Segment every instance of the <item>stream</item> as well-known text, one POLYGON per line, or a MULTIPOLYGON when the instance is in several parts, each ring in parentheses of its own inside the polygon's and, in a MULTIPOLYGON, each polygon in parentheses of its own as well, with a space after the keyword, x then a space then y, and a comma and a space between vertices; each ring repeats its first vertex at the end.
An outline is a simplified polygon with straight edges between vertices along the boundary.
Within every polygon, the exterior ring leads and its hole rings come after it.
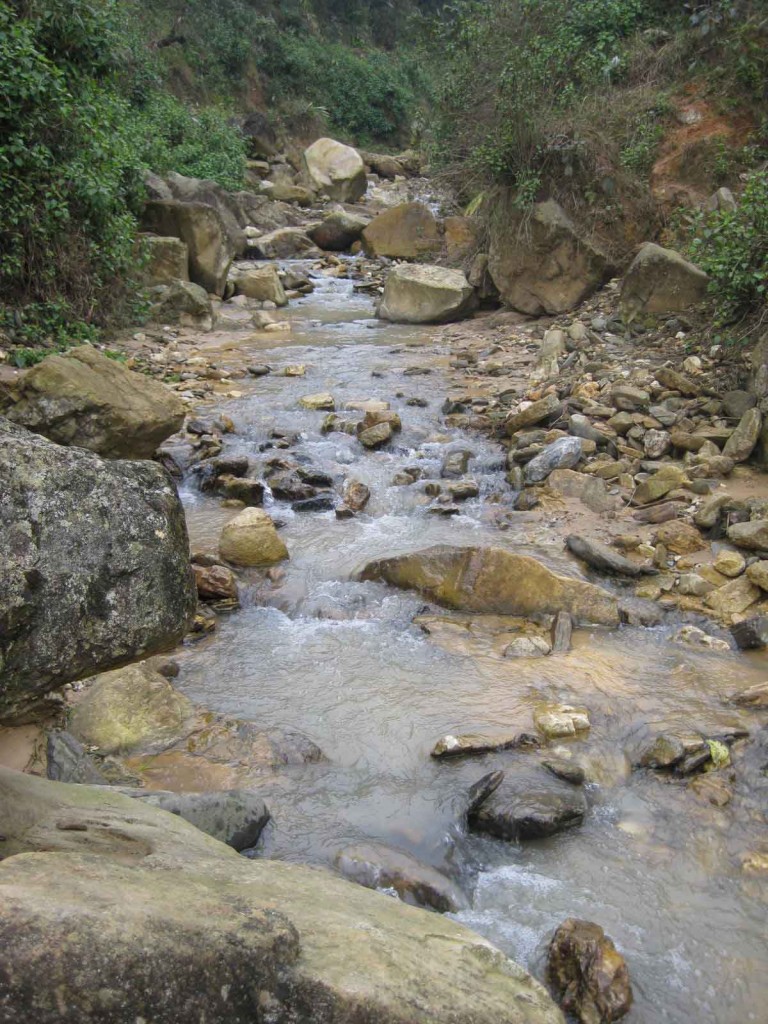
MULTIPOLYGON (((370 560, 436 544, 499 546, 535 556, 564 575, 582 575, 540 513, 508 513, 510 492, 504 481, 504 450, 486 437, 445 428, 441 421, 449 356, 439 341, 440 329, 382 324, 372 318, 372 301, 348 279, 318 276, 315 292, 274 315, 291 320, 291 330, 246 342, 251 361, 270 364, 272 374, 242 382, 243 397, 216 406, 234 420, 237 433, 226 437, 225 453, 247 453, 256 463, 284 453, 340 478, 345 474, 368 484, 372 496, 366 510, 349 520, 337 520, 333 512, 293 513, 288 503, 266 501, 291 554, 273 583, 242 572, 242 609, 221 617, 215 635, 181 651, 179 686, 194 701, 264 726, 297 728, 321 747, 329 761, 285 768, 264 780, 263 795, 274 816, 258 848, 261 856, 328 866, 341 847, 370 838, 409 851, 459 881, 472 905, 455 918, 485 936, 540 978, 551 932, 568 915, 602 924, 628 962, 636 1000, 628 1024, 743 1023, 768 1021, 768 950, 764 881, 739 871, 737 853, 750 848, 748 822, 651 773, 630 773, 625 750, 639 730, 677 725, 715 732, 729 726, 754 729, 755 717, 723 704, 724 695, 765 679, 758 657, 698 650, 669 641, 679 621, 657 627, 577 630, 571 652, 538 659, 503 659, 499 645, 515 624, 491 628, 447 614, 424 629, 414 618, 425 605, 419 595, 352 578, 370 560), (531 709, 543 699, 587 706, 593 726, 583 739, 552 744, 586 768, 590 809, 583 826, 548 840, 516 844, 467 833, 461 822, 462 796, 484 773, 533 755, 520 751, 435 762, 428 752, 446 732, 531 730, 531 709), (301 396, 330 390, 342 415, 345 403, 381 398, 402 416, 403 430, 388 449, 367 453, 351 435, 319 433, 325 413, 299 408, 301 396), (452 517, 432 514, 421 482, 392 487, 392 477, 406 466, 418 465, 434 480, 447 453, 470 450, 469 474, 481 491, 452 517), (274 429, 300 435, 289 451, 262 450, 274 429), (304 377, 278 376, 282 367, 301 363, 307 368, 304 377)), ((193 549, 215 550, 221 528, 236 512, 198 490, 190 477, 182 487, 193 549)))

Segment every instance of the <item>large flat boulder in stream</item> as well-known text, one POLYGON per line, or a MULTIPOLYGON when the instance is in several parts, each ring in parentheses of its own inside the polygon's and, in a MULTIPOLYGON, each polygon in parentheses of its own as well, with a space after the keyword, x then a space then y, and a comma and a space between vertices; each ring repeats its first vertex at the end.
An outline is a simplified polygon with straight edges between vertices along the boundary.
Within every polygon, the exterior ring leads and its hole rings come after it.
POLYGON ((78 446, 111 458, 149 459, 163 441, 181 428, 186 410, 185 403, 166 386, 130 370, 101 354, 90 345, 84 345, 60 354, 49 356, 23 376, 17 394, 17 401, 5 411, 9 419, 60 444, 78 446))
POLYGON ((474 308, 474 290, 461 271, 430 265, 403 264, 392 269, 386 279, 384 293, 378 309, 378 318, 401 323, 441 323, 460 319, 474 308))
POLYGON ((303 158, 306 172, 313 185, 326 194, 333 200, 344 203, 356 203, 365 194, 367 187, 367 180, 364 163, 356 149, 329 138, 322 138, 317 140, 304 151, 303 158))
POLYGON ((581 234, 562 208, 553 199, 533 206, 529 216, 517 209, 511 202, 503 204, 498 208, 491 227, 488 269, 503 301, 517 310, 533 315, 561 313, 575 307, 604 283, 610 275, 611 268, 606 256, 587 238, 581 234))
POLYGON ((439 545, 427 549, 368 563, 359 575, 363 580, 381 580, 397 587, 414 589, 440 604, 454 609, 479 613, 517 615, 531 617, 568 612, 575 621, 615 626, 619 623, 618 603, 614 596, 593 584, 557 575, 533 558, 493 547, 456 547, 439 545))
POLYGON ((267 1014, 275 1024, 369 1024, 372 1020, 395 1024, 564 1024, 562 1015, 542 986, 482 938, 454 922, 337 878, 326 871, 275 861, 247 860, 178 817, 103 788, 54 783, 0 768, 0 830, 4 838, 0 877, 0 1019, 41 1024, 115 1024, 143 1019, 160 1024, 187 1024, 191 1021, 258 1021, 267 1014))
POLYGON ((49 692, 69 682, 174 646, 185 634, 196 600, 183 510, 170 476, 157 464, 148 462, 106 461, 83 449, 62 447, 0 418, 0 631, 0 722, 22 721, 49 692))

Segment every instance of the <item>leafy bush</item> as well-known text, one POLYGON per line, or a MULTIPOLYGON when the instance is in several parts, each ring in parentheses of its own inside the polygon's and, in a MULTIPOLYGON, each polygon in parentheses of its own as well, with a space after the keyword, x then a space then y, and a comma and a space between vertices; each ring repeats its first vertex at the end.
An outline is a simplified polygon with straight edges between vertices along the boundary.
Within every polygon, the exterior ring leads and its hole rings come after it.
POLYGON ((131 140, 129 107, 116 88, 119 19, 111 2, 90 6, 78 0, 31 0, 24 7, 0 0, 0 176, 0 299, 9 304, 63 302, 75 317, 91 323, 103 322, 121 303, 132 260, 133 211, 140 189, 140 171, 131 140))
POLYGON ((765 304, 768 287, 768 171, 760 170, 749 175, 742 195, 735 210, 722 209, 707 215, 701 214, 694 223, 692 240, 689 249, 691 257, 711 278, 710 289, 717 304, 717 326, 724 326, 758 306, 765 304))

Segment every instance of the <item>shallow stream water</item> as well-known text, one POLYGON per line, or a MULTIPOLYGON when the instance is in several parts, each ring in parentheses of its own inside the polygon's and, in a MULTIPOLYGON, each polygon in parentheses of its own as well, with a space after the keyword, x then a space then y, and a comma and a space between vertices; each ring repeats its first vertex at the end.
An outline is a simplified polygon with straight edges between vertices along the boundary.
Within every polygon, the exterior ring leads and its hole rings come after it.
MULTIPOLYGON (((193 700, 269 727, 299 728, 323 749, 329 762, 285 769, 265 780, 264 793, 273 814, 261 854, 275 858, 328 865, 339 847, 372 838, 414 853, 460 881, 472 907, 456 916, 541 977, 547 940, 565 916, 583 917, 601 924, 627 958, 636 996, 628 1024, 768 1022, 768 937, 764 883, 740 871, 737 855, 749 847, 751 826, 731 810, 702 803, 684 785, 629 771, 625 750, 640 730, 673 724, 715 733, 735 724, 754 729, 756 716, 725 706, 723 696, 766 677, 759 660, 737 653, 701 652, 669 642, 675 623, 653 629, 578 630, 570 653, 537 660, 501 658, 499 632, 449 616, 426 632, 412 619, 424 604, 419 596, 353 578, 367 560, 437 544, 491 544, 534 555, 566 575, 582 575, 540 514, 506 514, 502 449, 486 438, 445 429, 441 422, 447 360, 435 329, 383 326, 372 319, 371 301, 344 279, 318 278, 315 294, 290 305, 291 331, 250 342, 253 362, 268 362, 274 373, 244 385, 245 396, 221 405, 238 427, 225 452, 246 452, 257 461, 280 452, 259 450, 275 427, 301 436, 289 453, 335 475, 347 474, 368 484, 373 496, 364 513, 342 522, 331 513, 294 514, 284 502, 268 505, 291 552, 283 578, 273 585, 244 586, 242 610, 221 619, 216 635, 184 653, 179 685, 193 700), (590 810, 583 826, 550 840, 518 845, 468 834, 460 824, 463 794, 483 773, 532 755, 515 752, 436 763, 428 752, 444 733, 531 729, 531 708, 542 699, 583 704, 593 723, 587 738, 560 745, 587 770, 590 810), (330 390, 340 410, 349 401, 384 398, 401 415, 405 429, 384 452, 365 453, 353 437, 318 432, 325 413, 299 409, 300 396, 330 390), (452 519, 429 514, 421 483, 391 487, 393 474, 407 465, 424 465, 436 479, 443 456, 459 448, 473 452, 468 473, 482 488, 452 519), (305 377, 278 377, 280 367, 304 363, 305 377), (418 376, 403 372, 415 367, 431 370, 418 376), (406 404, 412 398, 425 400, 426 408, 406 404)), ((182 488, 194 547, 215 549, 221 527, 234 513, 188 483, 182 488)))

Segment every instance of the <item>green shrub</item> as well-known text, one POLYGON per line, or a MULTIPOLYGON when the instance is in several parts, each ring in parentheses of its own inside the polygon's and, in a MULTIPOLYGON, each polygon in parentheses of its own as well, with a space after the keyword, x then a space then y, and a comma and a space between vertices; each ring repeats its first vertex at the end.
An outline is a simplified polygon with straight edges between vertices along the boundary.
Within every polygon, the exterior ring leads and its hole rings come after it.
POLYGON ((689 250, 692 259, 710 275, 710 290, 717 304, 717 326, 723 326, 765 304, 768 287, 768 170, 759 170, 749 175, 742 195, 735 210, 719 210, 707 215, 702 214, 695 220, 689 250))
POLYGON ((89 323, 101 323, 121 305, 131 265, 135 206, 140 188, 140 169, 131 141, 129 105, 116 88, 119 19, 110 1, 91 6, 79 0, 49 0, 26 3, 22 14, 18 5, 0 0, 0 199, 0 300, 9 304, 63 302, 75 317, 89 323))

